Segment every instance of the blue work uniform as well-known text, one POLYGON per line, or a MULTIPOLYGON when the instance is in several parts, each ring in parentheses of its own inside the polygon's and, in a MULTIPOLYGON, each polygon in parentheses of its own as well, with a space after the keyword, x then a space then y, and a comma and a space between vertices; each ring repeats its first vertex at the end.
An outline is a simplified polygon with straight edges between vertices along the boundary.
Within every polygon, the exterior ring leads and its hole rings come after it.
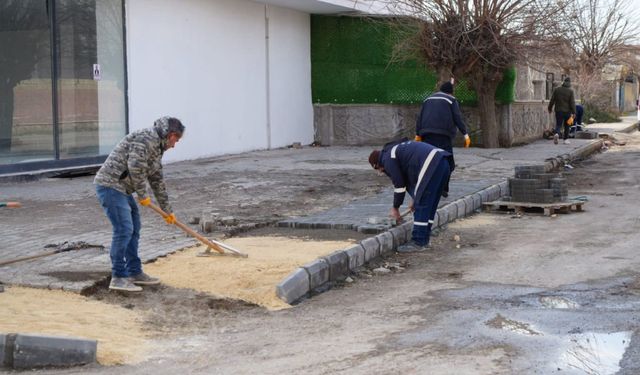
POLYGON ((412 240, 419 245, 423 246, 428 245, 433 222, 443 188, 450 174, 450 168, 448 160, 450 153, 427 143, 408 141, 402 142, 392 142, 385 145, 381 152, 379 163, 384 169, 384 173, 390 177, 394 186, 394 194, 393 207, 398 208, 402 205, 406 192, 412 197, 414 202, 414 222, 412 234, 412 240))

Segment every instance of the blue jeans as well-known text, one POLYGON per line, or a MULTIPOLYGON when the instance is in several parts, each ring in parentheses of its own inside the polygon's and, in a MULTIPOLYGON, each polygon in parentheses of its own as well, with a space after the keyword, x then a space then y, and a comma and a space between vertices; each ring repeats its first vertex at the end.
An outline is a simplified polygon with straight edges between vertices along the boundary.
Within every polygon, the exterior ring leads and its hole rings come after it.
POLYGON ((113 232, 110 255, 112 266, 112 275, 115 277, 125 277, 134 276, 142 272, 141 261, 138 255, 138 247, 141 225, 139 210, 137 205, 132 195, 126 195, 114 189, 97 185, 96 190, 97 196, 103 208, 113 227, 113 232))
POLYGON ((564 132, 563 139, 565 140, 569 137, 570 127, 567 123, 566 121, 571 117, 571 113, 565 112, 555 112, 556 120, 555 134, 557 134, 560 136, 563 129, 564 127, 564 132))
POLYGON ((427 184, 426 188, 419 201, 414 203, 414 221, 412 233, 412 241, 421 246, 428 245, 432 228, 433 222, 444 186, 450 175, 450 166, 447 159, 442 159, 436 170, 427 184))

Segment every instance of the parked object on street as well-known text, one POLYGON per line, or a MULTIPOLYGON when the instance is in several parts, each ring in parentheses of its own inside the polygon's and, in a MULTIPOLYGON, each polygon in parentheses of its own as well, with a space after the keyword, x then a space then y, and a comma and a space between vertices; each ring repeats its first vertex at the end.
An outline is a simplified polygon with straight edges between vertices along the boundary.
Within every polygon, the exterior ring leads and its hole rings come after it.
POLYGON ((0 202, 0 207, 17 208, 18 208, 22 206, 20 202, 0 202))

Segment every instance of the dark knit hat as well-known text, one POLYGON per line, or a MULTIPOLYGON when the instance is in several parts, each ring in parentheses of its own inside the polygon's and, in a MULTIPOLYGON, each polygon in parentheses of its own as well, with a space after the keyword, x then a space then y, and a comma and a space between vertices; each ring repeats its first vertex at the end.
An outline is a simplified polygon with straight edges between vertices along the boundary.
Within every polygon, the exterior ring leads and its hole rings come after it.
POLYGON ((371 166, 375 169, 377 169, 379 165, 380 157, 380 151, 378 150, 373 150, 369 156, 369 159, 368 159, 371 166))
POLYGON ((571 81, 570 77, 568 76, 564 78, 564 82, 566 82, 570 83, 571 81))
POLYGON ((440 91, 449 94, 453 94, 453 85, 452 83, 447 81, 448 82, 444 82, 440 87, 440 91))

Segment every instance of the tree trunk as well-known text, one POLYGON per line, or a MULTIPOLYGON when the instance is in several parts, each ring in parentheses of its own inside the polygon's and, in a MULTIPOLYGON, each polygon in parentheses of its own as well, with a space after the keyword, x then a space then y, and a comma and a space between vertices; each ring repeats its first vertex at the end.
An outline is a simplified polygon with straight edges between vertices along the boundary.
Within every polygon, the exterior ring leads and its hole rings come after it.
POLYGON ((488 81, 486 82, 482 82, 475 87, 476 92, 478 96, 478 105, 480 120, 480 128, 482 132, 482 137, 483 147, 488 148, 495 148, 499 147, 499 127, 496 114, 495 103, 495 96, 498 84, 496 81, 488 81))
POLYGON ((7 153, 11 151, 14 103, 14 94, 13 90, 14 86, 11 82, 10 84, 0 84, 0 153, 7 153))

